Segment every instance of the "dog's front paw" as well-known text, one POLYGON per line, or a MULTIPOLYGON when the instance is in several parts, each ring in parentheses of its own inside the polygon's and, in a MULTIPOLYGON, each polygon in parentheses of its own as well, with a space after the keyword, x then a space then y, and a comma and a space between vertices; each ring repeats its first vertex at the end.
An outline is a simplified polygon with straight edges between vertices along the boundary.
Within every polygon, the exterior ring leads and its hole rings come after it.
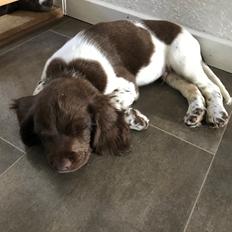
POLYGON ((129 108, 133 103, 135 99, 135 95, 134 92, 130 91, 130 89, 116 89, 109 95, 111 104, 118 110, 125 110, 129 108))
POLYGON ((224 108, 223 106, 219 105, 212 105, 214 106, 210 106, 207 110, 207 116, 206 120, 210 127, 217 128, 224 127, 228 122, 228 114, 224 108))
POLYGON ((149 125, 149 119, 139 111, 135 109, 131 108, 130 108, 126 111, 125 112, 125 120, 131 129, 139 131, 147 129, 149 125))

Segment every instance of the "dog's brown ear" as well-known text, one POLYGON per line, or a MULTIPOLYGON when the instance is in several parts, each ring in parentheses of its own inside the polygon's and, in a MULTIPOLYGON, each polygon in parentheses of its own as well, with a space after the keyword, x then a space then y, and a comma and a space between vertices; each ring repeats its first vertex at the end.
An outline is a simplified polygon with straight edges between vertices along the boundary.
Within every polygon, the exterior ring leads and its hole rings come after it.
POLYGON ((11 109, 14 109, 17 115, 20 127, 20 135, 22 140, 25 145, 30 146, 36 145, 40 143, 40 141, 37 135, 35 134, 34 129, 33 106, 35 98, 35 96, 29 96, 27 97, 23 97, 16 100, 15 99, 12 105, 11 104, 11 109))
POLYGON ((93 136, 93 140, 92 144, 94 149, 96 153, 101 154, 108 152, 116 155, 120 155, 124 151, 129 149, 130 143, 130 133, 129 128, 126 122, 125 122, 123 113, 116 110, 111 104, 109 100, 106 96, 97 96, 94 101, 90 108, 96 125, 95 135, 93 136))

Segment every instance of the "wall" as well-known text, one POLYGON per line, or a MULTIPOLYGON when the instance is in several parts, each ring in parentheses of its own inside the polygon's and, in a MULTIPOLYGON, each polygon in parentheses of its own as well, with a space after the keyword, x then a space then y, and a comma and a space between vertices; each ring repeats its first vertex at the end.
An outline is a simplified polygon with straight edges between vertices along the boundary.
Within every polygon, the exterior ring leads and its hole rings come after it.
POLYGON ((102 0, 105 2, 130 9, 162 19, 167 19, 171 21, 176 22, 193 29, 200 31, 205 32, 220 38, 226 39, 232 41, 232 0, 167 0, 102 0))

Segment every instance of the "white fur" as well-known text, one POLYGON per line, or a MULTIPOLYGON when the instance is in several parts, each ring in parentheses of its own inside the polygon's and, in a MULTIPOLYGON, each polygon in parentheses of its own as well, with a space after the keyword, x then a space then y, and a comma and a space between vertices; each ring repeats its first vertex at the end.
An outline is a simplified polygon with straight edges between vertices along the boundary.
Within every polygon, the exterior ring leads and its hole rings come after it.
MULTIPOLYGON (((151 38, 154 48, 154 50, 149 63, 147 66, 141 68, 136 76, 136 85, 141 86, 149 84, 153 82, 162 76, 165 71, 166 63, 166 53, 167 45, 166 45, 156 37, 155 36, 155 35, 150 32, 151 38)), ((143 28, 147 30, 147 29, 143 24, 136 22, 134 24, 139 27, 143 28)))
POLYGON ((224 98, 226 102, 226 104, 230 105, 232 103, 232 99, 229 94, 225 87, 220 80, 209 67, 210 66, 206 65, 203 61, 202 64, 204 71, 209 78, 211 80, 219 87, 223 97, 224 97, 224 98))
POLYGON ((156 38, 152 34, 151 38, 153 43, 155 47, 154 51, 150 59, 150 63, 145 67, 141 68, 136 76, 136 82, 138 86, 141 86, 149 84, 153 82, 161 77, 165 71, 166 65, 165 58, 166 54, 166 50, 167 46, 162 42, 156 38))
POLYGON ((116 89, 109 95, 111 99, 111 103, 113 104, 116 109, 120 110, 124 110, 128 109, 129 106, 131 106, 137 97, 137 94, 134 83, 130 82, 129 82, 122 77, 118 77, 117 80, 118 84, 115 86, 119 86, 120 87, 116 89))

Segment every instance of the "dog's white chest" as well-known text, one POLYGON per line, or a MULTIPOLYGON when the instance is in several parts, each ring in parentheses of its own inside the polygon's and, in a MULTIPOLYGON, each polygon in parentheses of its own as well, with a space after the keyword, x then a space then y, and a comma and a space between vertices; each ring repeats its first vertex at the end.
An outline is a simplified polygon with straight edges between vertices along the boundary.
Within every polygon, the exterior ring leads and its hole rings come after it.
POLYGON ((136 77, 136 82, 138 86, 141 86, 146 85, 153 82, 162 76, 165 71, 166 63, 166 49, 167 49, 166 45, 152 35, 152 41, 154 45, 154 50, 152 55, 151 56, 149 64, 146 66, 141 68, 137 74, 136 77))

